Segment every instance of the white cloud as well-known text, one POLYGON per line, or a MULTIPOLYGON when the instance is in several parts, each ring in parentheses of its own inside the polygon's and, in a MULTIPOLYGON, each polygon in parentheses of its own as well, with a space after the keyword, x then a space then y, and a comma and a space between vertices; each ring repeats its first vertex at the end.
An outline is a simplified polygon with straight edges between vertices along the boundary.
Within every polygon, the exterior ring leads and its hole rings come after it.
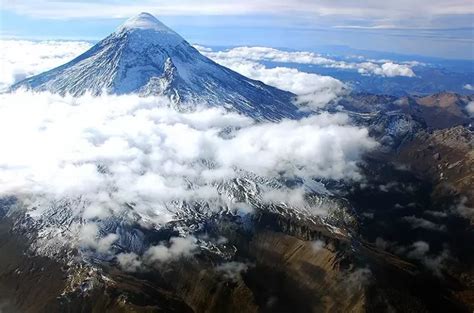
POLYGON ((466 107, 466 109, 470 116, 474 117, 474 101, 472 101, 468 103, 466 107))
POLYGON ((430 249, 430 247, 428 243, 423 241, 417 241, 412 244, 412 250, 408 253, 408 257, 414 258, 417 259, 424 257, 429 251, 430 249))
POLYGON ((388 242, 382 238, 381 237, 377 237, 375 241, 375 245, 378 249, 385 250, 388 248, 389 244, 389 242, 388 242))
POLYGON ((95 249, 98 253, 108 253, 112 245, 118 238, 117 234, 110 233, 104 236, 100 237, 99 232, 99 227, 93 223, 89 223, 81 226, 80 231, 80 243, 83 247, 95 249))
POLYGON ((315 252, 321 251, 325 247, 325 243, 323 241, 319 240, 316 240, 311 243, 311 245, 312 247, 315 252))
POLYGON ((169 245, 162 243, 158 245, 150 247, 144 254, 143 257, 147 263, 151 264, 167 262, 175 260, 182 257, 190 257, 197 251, 196 238, 192 236, 189 236, 185 238, 179 237, 172 237, 169 241, 169 245))
POLYGON ((263 190, 262 199, 264 202, 273 203, 285 203, 291 206, 298 207, 304 206, 306 202, 304 197, 305 193, 305 190, 301 188, 293 189, 287 190, 287 192, 283 192, 282 190, 277 190, 271 189, 267 190, 263 190))
POLYGON ((402 76, 407 77, 412 77, 416 76, 412 69, 407 65, 405 64, 397 64, 390 62, 389 63, 385 63, 381 65, 383 76, 390 77, 402 76))
POLYGON ((344 278, 343 283, 345 285, 347 294, 351 296, 354 292, 354 290, 363 290, 370 282, 373 278, 372 271, 368 268, 357 268, 351 272, 347 273, 344 278))
POLYGON ((39 42, 20 40, 0 40, 0 62, 1 66, 0 77, 0 91, 6 88, 12 84, 25 78, 42 72, 63 64, 89 49, 93 45, 87 42, 75 41, 39 41, 39 42))
POLYGON ((249 269, 249 264, 240 262, 232 261, 231 262, 227 262, 219 265, 216 267, 216 271, 222 273, 223 277, 229 280, 231 280, 235 282, 239 280, 241 278, 241 274, 249 269))
POLYGON ((470 91, 474 91, 474 86, 470 84, 465 84, 463 87, 463 89, 469 90, 470 91))
POLYGON ((162 242, 157 245, 149 247, 141 256, 133 252, 127 253, 120 253, 116 255, 116 259, 121 269, 130 272, 136 272, 142 270, 144 266, 153 266, 174 261, 180 258, 193 256, 198 250, 197 239, 193 236, 186 237, 171 237, 168 242, 162 242))
POLYGON ((423 218, 418 218, 414 216, 406 216, 402 218, 402 219, 409 223, 414 229, 418 228, 422 228, 430 230, 442 231, 446 231, 446 226, 437 224, 423 218))
MULTIPOLYGON (((287 63, 310 64, 331 68, 336 68, 346 70, 355 70, 364 75, 375 75, 387 77, 394 77, 399 76, 412 77, 416 76, 411 67, 420 64, 411 62, 403 64, 398 64, 388 60, 372 60, 358 63, 334 60, 311 52, 303 51, 290 52, 266 47, 238 47, 223 51, 213 51, 208 48, 200 46, 195 46, 199 51, 217 62, 222 64, 242 73, 247 73, 251 78, 253 73, 243 66, 251 66, 253 62, 267 61, 287 63)), ((296 93, 299 94, 298 90, 294 90, 286 89, 296 93)), ((308 81, 308 86, 312 83, 308 81)), ((322 76, 318 76, 320 77, 329 78, 322 76)), ((285 87, 279 87, 285 89, 285 87)))
POLYGON ((409 65, 405 64, 396 64, 392 62, 383 63, 381 65, 370 62, 364 62, 357 64, 353 65, 353 67, 357 68, 358 72, 362 74, 370 74, 388 77, 404 76, 405 77, 415 77, 415 74, 409 65))
POLYGON ((441 271, 446 260, 450 258, 450 253, 446 248, 441 251, 440 254, 433 256, 429 256, 430 248, 430 244, 424 241, 416 241, 411 246, 411 251, 408 252, 407 257, 420 260, 429 270, 433 271, 436 275, 441 276, 441 271))
POLYGON ((132 252, 130 253, 123 253, 117 254, 116 258, 119 265, 122 270, 129 272, 135 272, 139 271, 142 266, 142 262, 140 257, 136 254, 132 252))
MULTIPOLYGON (((466 218, 473 220, 474 218, 474 208, 469 206, 468 203, 468 198, 464 196, 459 200, 459 202, 453 207, 453 211, 457 213, 466 218)), ((474 102, 470 102, 473 103, 474 103, 474 102)))
POLYGON ((247 59, 243 57, 235 58, 227 55, 224 51, 217 57, 211 53, 201 50, 202 53, 211 58, 218 63, 231 69, 243 75, 275 87, 295 93, 298 97, 297 101, 299 105, 317 109, 323 107, 330 102, 347 93, 349 89, 340 81, 328 76, 323 76, 315 74, 302 72, 294 68, 282 67, 268 68, 262 64, 247 59))
POLYGON ((245 46, 241 47, 237 47, 224 51, 213 51, 212 49, 201 46, 194 46, 200 51, 206 54, 207 56, 217 60, 224 60, 228 59, 235 60, 264 61, 269 61, 287 63, 313 64, 320 65, 329 65, 337 61, 323 57, 312 52, 300 51, 294 51, 290 52, 268 47, 249 47, 245 46))

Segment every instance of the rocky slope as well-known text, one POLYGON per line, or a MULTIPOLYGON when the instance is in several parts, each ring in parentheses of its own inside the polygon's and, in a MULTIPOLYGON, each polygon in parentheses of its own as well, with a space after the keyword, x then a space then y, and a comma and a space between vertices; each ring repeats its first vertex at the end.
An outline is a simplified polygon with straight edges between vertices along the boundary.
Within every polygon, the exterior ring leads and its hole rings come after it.
POLYGON ((453 192, 458 195, 463 195, 466 199, 464 204, 469 207, 474 207, 474 192, 473 188, 474 182, 474 141, 472 132, 468 128, 461 126, 434 131, 432 132, 419 132, 413 140, 402 147, 400 153, 398 160, 406 164, 410 164, 413 170, 420 175, 432 181, 436 186, 437 192, 442 193, 443 188, 448 192, 453 192))

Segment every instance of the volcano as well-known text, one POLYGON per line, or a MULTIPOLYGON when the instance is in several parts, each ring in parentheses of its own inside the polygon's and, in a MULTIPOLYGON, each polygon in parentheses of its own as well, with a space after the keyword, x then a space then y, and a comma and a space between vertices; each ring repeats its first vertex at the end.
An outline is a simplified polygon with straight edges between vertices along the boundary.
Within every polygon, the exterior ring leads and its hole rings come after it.
POLYGON ((266 85, 262 82, 250 79, 216 63, 201 54, 178 34, 166 26, 149 13, 142 13, 129 19, 114 32, 87 51, 66 64, 19 82, 12 86, 12 90, 23 88, 36 91, 48 91, 65 95, 81 96, 85 93, 96 95, 105 93, 121 95, 126 94, 138 94, 144 96, 153 96, 162 95, 170 98, 175 107, 181 108, 192 107, 198 105, 223 106, 259 120, 278 120, 282 118, 295 118, 301 115, 297 108, 292 102, 294 94, 266 85))

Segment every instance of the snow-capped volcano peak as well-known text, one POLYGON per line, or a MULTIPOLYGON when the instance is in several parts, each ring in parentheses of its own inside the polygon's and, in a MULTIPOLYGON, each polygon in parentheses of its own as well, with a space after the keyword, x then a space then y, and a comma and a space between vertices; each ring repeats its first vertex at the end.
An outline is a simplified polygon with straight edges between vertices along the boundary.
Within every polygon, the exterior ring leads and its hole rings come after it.
POLYGON ((121 25, 118 29, 118 31, 139 29, 142 30, 153 30, 155 31, 176 34, 175 32, 162 23, 156 18, 152 15, 143 11, 142 13, 130 18, 121 25))
POLYGON ((173 48, 181 44, 186 41, 181 36, 165 25, 152 15, 148 13, 142 13, 130 18, 121 25, 111 36, 118 38, 127 37, 128 45, 135 51, 141 53, 151 47, 149 46, 160 46, 164 49, 173 48))

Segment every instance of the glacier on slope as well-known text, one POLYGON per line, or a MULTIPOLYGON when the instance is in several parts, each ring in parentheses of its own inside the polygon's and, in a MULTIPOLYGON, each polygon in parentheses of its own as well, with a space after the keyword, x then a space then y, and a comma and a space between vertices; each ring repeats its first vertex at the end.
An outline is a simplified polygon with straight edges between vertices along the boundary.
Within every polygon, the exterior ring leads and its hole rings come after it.
POLYGON ((19 82, 11 87, 12 91, 20 88, 79 96, 87 92, 97 95, 105 92, 113 94, 124 94, 137 93, 144 96, 164 95, 170 98, 177 108, 184 109, 197 105, 223 106, 260 120, 278 120, 282 118, 296 118, 302 115, 293 103, 294 94, 266 85, 259 81, 252 80, 214 62, 201 54, 179 35, 148 13, 142 13, 128 20, 113 33, 84 53, 66 64, 19 82))

